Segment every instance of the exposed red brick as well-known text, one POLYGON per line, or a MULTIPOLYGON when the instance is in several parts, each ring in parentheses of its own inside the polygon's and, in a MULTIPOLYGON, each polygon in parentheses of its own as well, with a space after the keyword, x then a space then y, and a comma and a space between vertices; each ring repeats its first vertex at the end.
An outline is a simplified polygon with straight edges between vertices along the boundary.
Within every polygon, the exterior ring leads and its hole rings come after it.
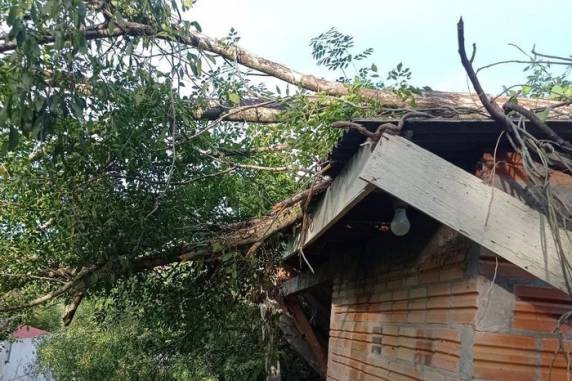
POLYGON ((407 322, 412 323, 424 323, 426 319, 426 315, 427 311, 423 310, 419 311, 412 311, 407 314, 407 322))
POLYGON ((448 310, 446 309, 440 309, 436 310, 428 310, 426 316, 426 323, 438 323, 436 324, 442 323, 448 321, 448 310))
POLYGON ((419 273, 418 278, 419 284, 424 284, 438 282, 439 280, 439 271, 437 270, 427 270, 419 273))
POLYGON ((408 304, 408 307, 407 307, 409 311, 413 311, 426 310, 427 308, 427 301, 426 297, 421 299, 411 299, 408 304))
POLYGON ((570 381, 572 378, 572 372, 565 369, 558 368, 552 367, 554 368, 541 368, 541 381, 570 381))
POLYGON ((569 295, 560 290, 553 287, 538 287, 523 285, 516 285, 514 288, 514 292, 517 297, 525 299, 538 299, 543 301, 550 300, 566 302, 572 304, 572 301, 569 295))
POLYGON ((500 334, 480 332, 476 332, 474 339, 474 377, 504 381, 514 381, 535 380, 535 369, 537 361, 536 339, 532 337, 500 334))
MULTIPOLYGON (((387 266, 381 271, 372 270, 376 275, 359 282, 335 282, 329 348, 329 379, 342 381, 353 380, 424 380, 449 381, 458 379, 461 343, 460 332, 471 328, 477 316, 482 278, 468 278, 464 273, 463 254, 462 250, 451 255, 432 256, 433 260, 411 265, 387 266), (448 323, 453 329, 445 328, 448 323)), ((474 332, 474 377, 483 380, 512 380, 519 381, 534 380, 537 375, 546 379, 555 344, 544 336, 549 334, 548 323, 552 324, 561 313, 572 308, 572 304, 560 294, 548 288, 525 287, 517 285, 514 289, 516 297, 511 325, 507 324, 504 330, 515 329, 514 334, 474 332)), ((553 379, 564 379, 566 361, 562 353, 553 362, 553 379)), ((517 281, 512 264, 499 260, 499 274, 508 274, 517 281)), ((489 256, 489 263, 496 260, 489 256)))
POLYGON ((451 287, 449 283, 438 283, 440 284, 428 285, 427 288, 428 296, 437 296, 450 295, 451 291, 451 287))
MULTIPOLYGON (((559 319, 562 315, 572 309, 572 302, 569 297, 563 292, 557 289, 550 287, 535 287, 523 285, 515 285, 514 292, 517 297, 515 304, 513 318, 513 328, 549 333, 553 331, 556 326, 559 319)), ((568 332, 572 327, 568 326, 561 327, 568 332)))
POLYGON ((458 266, 456 267, 450 268, 440 271, 439 276, 440 281, 447 281, 461 279, 464 277, 464 270, 462 267, 458 266))
POLYGON ((430 369, 426 368, 428 369, 424 369, 423 376, 425 381, 447 381, 447 377, 443 374, 435 370, 430 369))
POLYGON ((513 278, 526 279, 534 279, 535 277, 531 274, 525 270, 511 263, 499 259, 498 266, 494 259, 490 260, 481 260, 479 264, 479 273, 491 279, 495 276, 495 272, 497 277, 513 278))
POLYGON ((409 291, 409 298, 425 298, 427 295, 427 288, 425 287, 418 287, 414 288, 411 288, 409 291))
POLYGON ((408 297, 408 289, 401 289, 403 290, 399 290, 393 291, 392 298, 392 300, 396 301, 397 300, 406 300, 408 297))
POLYGON ((476 278, 467 279, 465 278, 459 282, 451 283, 451 293, 455 295, 464 294, 474 294, 478 292, 478 282, 476 278))
POLYGON ((473 375, 481 379, 500 381, 536 381, 535 369, 534 366, 516 366, 511 364, 488 362, 482 362, 475 359, 473 367, 473 375))
POLYGON ((542 380, 561 381, 572 379, 572 374, 569 374, 568 369, 572 369, 568 365, 567 359, 572 357, 572 342, 569 340, 564 340, 561 347, 559 339, 554 338, 542 339, 541 366, 541 370, 542 380))
POLYGON ((395 289, 403 286, 403 280, 401 279, 396 279, 387 282, 387 289, 395 289))
POLYGON ((406 286, 415 286, 419 283, 417 275, 416 274, 406 278, 403 283, 405 287, 406 286))
POLYGON ((478 293, 470 294, 455 295, 451 297, 451 309, 460 308, 478 308, 478 293))
POLYGON ((437 368, 444 369, 449 371, 454 372, 458 371, 459 363, 459 359, 449 355, 445 355, 440 353, 436 353, 431 360, 430 365, 437 368))
POLYGON ((463 324, 470 324, 474 323, 476 318, 477 308, 456 308, 458 309, 453 309, 449 311, 448 316, 448 320, 450 323, 463 324))
POLYGON ((510 348, 508 349, 517 348, 530 349, 530 348, 534 349, 536 344, 536 339, 533 337, 514 335, 498 334, 494 333, 480 332, 476 331, 474 341, 476 345, 489 347, 510 348))
POLYGON ((451 297, 447 295, 448 296, 437 296, 429 297, 427 300, 427 308, 430 309, 449 309, 450 305, 451 297))
POLYGON ((391 303, 391 311, 406 311, 408 307, 408 301, 406 298, 405 300, 397 301, 391 303))

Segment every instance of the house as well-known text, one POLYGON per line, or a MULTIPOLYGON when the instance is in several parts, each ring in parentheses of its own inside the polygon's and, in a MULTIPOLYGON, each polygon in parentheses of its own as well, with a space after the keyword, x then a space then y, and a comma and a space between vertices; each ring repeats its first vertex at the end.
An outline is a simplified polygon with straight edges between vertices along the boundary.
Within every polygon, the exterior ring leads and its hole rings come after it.
POLYGON ((17 328, 12 334, 10 340, 2 342, 0 352, 0 381, 10 381, 14 380, 25 381, 46 381, 52 378, 48 375, 42 374, 38 368, 36 352, 38 342, 43 337, 50 333, 32 326, 23 325, 17 328))
MULTIPOLYGON (((329 189, 310 206, 308 229, 298 236, 297 250, 291 251, 284 260, 299 273, 281 285, 282 300, 297 330, 282 327, 287 339, 325 379, 338 381, 353 380, 481 380, 526 381, 571 379, 569 328, 565 314, 572 310, 568 280, 561 263, 560 248, 569 257, 572 246, 565 227, 556 227, 562 239, 561 246, 555 244, 553 227, 535 201, 519 156, 514 153, 495 121, 450 119, 408 120, 400 136, 384 134, 378 143, 367 142, 365 136, 349 129, 332 152, 328 175, 334 179, 329 189)), ((550 178, 551 190, 564 200, 572 200, 572 176, 553 170, 550 178)), ((572 139, 572 122, 552 121, 549 126, 566 139, 572 139)), ((383 120, 369 119, 356 121, 373 132, 383 120)))

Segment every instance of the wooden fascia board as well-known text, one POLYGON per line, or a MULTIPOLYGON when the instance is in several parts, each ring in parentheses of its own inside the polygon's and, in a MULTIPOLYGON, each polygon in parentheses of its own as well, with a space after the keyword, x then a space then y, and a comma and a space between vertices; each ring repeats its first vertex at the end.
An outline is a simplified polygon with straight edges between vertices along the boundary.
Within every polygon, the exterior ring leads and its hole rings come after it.
POLYGON ((323 197, 319 202, 314 212, 311 216, 311 222, 305 236, 304 247, 317 239, 350 210, 355 205, 376 188, 367 182, 361 179, 360 175, 371 154, 371 145, 365 143, 350 160, 328 188, 323 197))
MULTIPOLYGON (((568 292, 567 286, 554 240, 546 216, 528 206, 516 198, 484 183, 478 178, 432 153, 399 136, 384 136, 378 144, 361 174, 361 178, 457 231, 475 242, 559 289, 568 292)), ((565 254, 572 253, 572 245, 567 236, 570 231, 559 229, 565 254)))

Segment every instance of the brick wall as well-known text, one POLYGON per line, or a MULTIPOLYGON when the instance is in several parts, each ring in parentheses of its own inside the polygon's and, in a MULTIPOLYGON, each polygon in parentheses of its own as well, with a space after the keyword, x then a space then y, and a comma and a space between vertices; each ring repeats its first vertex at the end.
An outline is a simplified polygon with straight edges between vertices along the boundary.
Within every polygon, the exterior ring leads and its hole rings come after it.
MULTIPOLYGON (((559 336, 553 332, 558 325, 559 318, 565 313, 572 310, 572 301, 565 293, 546 284, 512 264, 482 249, 478 259, 479 275, 489 287, 480 296, 481 302, 482 320, 476 322, 474 337, 474 376, 479 379, 528 381, 545 380, 572 380, 572 371, 568 379, 566 358, 572 342, 567 340, 560 341, 559 336), (500 308, 496 308, 496 300, 501 300, 500 308), (496 319, 496 324, 487 324, 491 319, 496 319), (500 315, 504 318, 501 320, 494 315, 500 315), (488 310, 484 311, 488 303, 488 310), (560 342, 563 346, 559 350, 560 342)), ((561 330, 563 339, 570 338, 570 325, 562 324, 561 330)))
POLYGON ((328 380, 438 380, 442 381, 463 380, 547 380, 551 371, 553 380, 566 380, 566 360, 563 353, 554 356, 560 342, 552 332, 561 314, 572 309, 570 299, 561 292, 543 284, 529 274, 477 247, 450 230, 442 227, 420 253, 405 261, 388 263, 380 253, 378 263, 368 267, 365 273, 344 268, 344 272, 336 277, 333 288, 328 361, 328 380))

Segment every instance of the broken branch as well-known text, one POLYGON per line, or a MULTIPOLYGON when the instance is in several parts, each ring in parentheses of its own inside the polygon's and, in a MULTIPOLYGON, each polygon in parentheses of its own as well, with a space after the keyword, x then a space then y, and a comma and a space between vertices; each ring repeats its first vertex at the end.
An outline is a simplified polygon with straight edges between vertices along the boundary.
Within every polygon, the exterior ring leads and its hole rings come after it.
MULTIPOLYGON (((186 262, 208 257, 211 261, 217 258, 225 251, 234 250, 242 251, 254 244, 258 245, 277 233, 293 225, 302 218, 302 209, 299 204, 305 202, 311 195, 323 192, 329 184, 330 180, 323 180, 316 183, 310 188, 300 192, 296 195, 278 204, 284 206, 280 209, 274 208, 272 212, 266 216, 239 223, 232 224, 233 229, 223 229, 224 233, 208 241, 195 245, 183 246, 172 255, 158 254, 132 259, 130 272, 135 273, 150 270, 157 267, 170 265, 175 263, 186 262)), ((17 305, 0 307, 0 312, 11 312, 34 307, 45 303, 69 292, 75 290, 74 297, 64 316, 64 322, 71 321, 84 295, 86 286, 80 283, 97 272, 105 275, 114 270, 122 271, 111 262, 107 263, 85 267, 76 274, 73 278, 58 289, 25 303, 17 305)))

